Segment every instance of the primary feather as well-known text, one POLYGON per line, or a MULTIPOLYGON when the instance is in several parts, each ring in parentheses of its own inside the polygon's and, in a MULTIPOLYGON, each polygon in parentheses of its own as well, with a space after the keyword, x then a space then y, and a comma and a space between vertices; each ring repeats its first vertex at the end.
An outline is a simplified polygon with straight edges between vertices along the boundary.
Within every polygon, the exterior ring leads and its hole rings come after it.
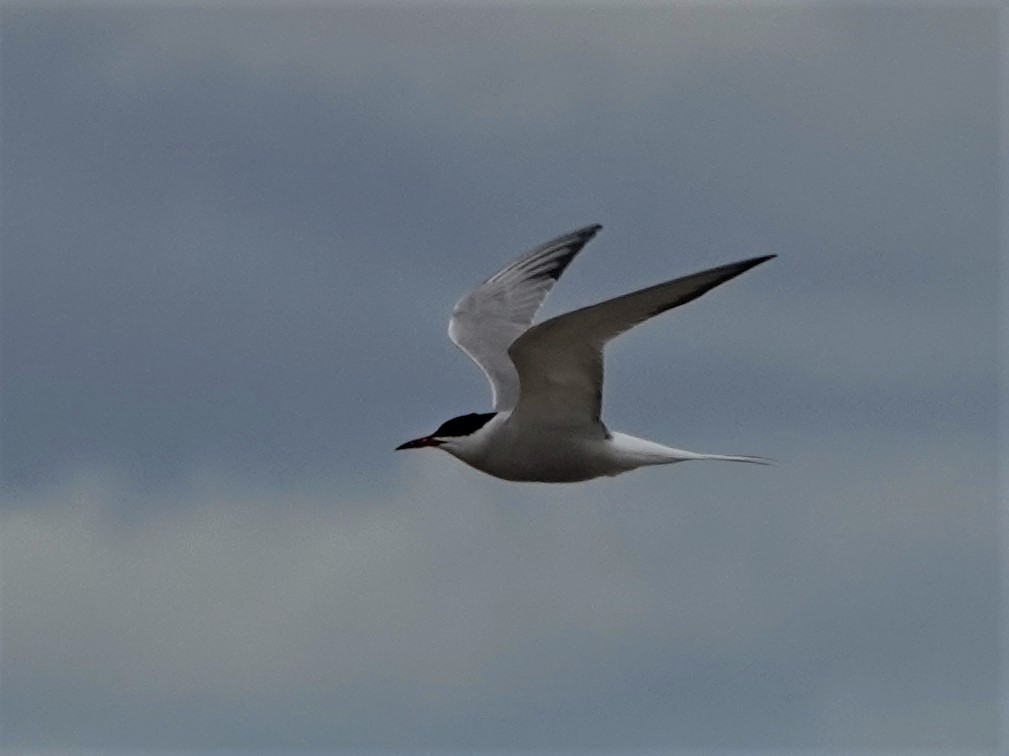
POLYGON ((541 424, 599 424, 603 378, 603 348, 609 340, 650 318, 693 300, 717 286, 774 257, 770 255, 753 258, 707 270, 650 287, 555 317, 529 329, 510 346, 509 353, 518 373, 521 391, 512 416, 518 421, 541 424))
POLYGON ((512 343, 527 330, 547 295, 568 265, 583 247, 603 226, 595 224, 558 237, 521 255, 460 300, 453 310, 448 329, 449 338, 482 369, 491 384, 494 408, 498 411, 512 409, 519 397, 519 378, 508 352, 512 343))

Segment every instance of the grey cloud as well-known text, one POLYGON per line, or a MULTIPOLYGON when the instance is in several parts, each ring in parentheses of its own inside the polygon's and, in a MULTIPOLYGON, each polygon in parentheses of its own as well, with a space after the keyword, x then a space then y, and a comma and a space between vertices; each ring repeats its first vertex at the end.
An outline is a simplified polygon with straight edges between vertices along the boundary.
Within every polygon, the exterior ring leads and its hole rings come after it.
POLYGON ((786 469, 754 497, 754 481, 699 466, 679 473, 677 496, 663 502, 647 485, 580 487, 574 498, 564 489, 537 487, 539 502, 523 501, 444 460, 445 465, 415 464, 409 486, 386 494, 381 504, 337 503, 327 488, 265 492, 227 481, 195 480, 177 496, 186 506, 138 521, 122 520, 110 500, 132 509, 143 494, 100 472, 82 473, 4 515, 5 633, 5 694, 10 742, 31 742, 46 733, 56 745, 186 747, 225 740, 239 746, 497 747, 819 745, 825 733, 847 721, 846 746, 986 746, 995 724, 995 670, 986 664, 997 633, 990 607, 996 588, 990 487, 963 484, 978 471, 933 464, 912 499, 878 500, 891 479, 903 498, 907 470, 884 468, 860 486, 841 472, 822 476, 831 504, 786 469), (31 710, 58 679, 59 691, 51 706, 31 710), (949 508, 949 494, 969 490, 980 496, 949 508), (875 702, 870 708, 851 704, 852 695, 875 702), (609 701, 605 718, 595 713, 599 700, 609 701))

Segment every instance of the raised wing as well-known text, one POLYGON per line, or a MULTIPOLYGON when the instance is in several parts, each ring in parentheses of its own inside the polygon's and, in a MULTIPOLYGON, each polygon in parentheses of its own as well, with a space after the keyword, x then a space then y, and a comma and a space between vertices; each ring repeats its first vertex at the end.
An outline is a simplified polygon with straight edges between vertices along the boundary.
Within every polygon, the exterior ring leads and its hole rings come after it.
POLYGON ((508 352, 509 346, 527 330, 549 291, 575 256, 603 227, 592 225, 554 239, 522 255, 465 296, 456 304, 449 323, 448 334, 452 341, 477 364, 486 375, 491 385, 495 410, 501 411, 513 408, 519 393, 519 378, 508 352))
POLYGON ((652 317, 697 298, 713 288, 774 257, 770 254, 711 269, 644 289, 550 319, 529 329, 511 345, 509 352, 519 375, 521 391, 512 416, 530 424, 577 426, 595 425, 603 432, 600 417, 603 376, 603 348, 609 340, 652 317))

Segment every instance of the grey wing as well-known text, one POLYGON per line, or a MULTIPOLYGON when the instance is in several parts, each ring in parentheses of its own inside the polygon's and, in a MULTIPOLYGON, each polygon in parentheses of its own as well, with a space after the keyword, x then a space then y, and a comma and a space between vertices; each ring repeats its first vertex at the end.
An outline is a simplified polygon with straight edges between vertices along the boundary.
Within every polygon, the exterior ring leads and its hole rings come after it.
POLYGON ((486 375, 491 385, 495 410, 501 411, 513 408, 519 393, 519 379, 508 352, 509 346, 527 330, 549 291, 575 256, 603 227, 592 225, 554 239, 523 254, 461 299, 454 308, 448 327, 449 338, 477 364, 486 375))
POLYGON ((713 288, 774 257, 770 254, 711 269, 644 289, 550 319, 529 329, 513 343, 509 352, 519 375, 521 392, 512 416, 534 424, 594 426, 603 433, 600 417, 603 376, 603 348, 609 340, 652 317, 697 298, 713 288))

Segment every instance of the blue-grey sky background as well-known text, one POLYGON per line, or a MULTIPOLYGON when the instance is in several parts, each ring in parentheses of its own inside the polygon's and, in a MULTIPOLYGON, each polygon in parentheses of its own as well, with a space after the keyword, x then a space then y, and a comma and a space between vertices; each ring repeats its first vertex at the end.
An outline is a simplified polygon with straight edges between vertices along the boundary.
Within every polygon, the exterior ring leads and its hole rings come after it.
POLYGON ((998 737, 997 303, 998 299, 998 19, 994 8, 493 8, 44 10, 9 6, 2 18, 2 650, 0 745, 7 749, 495 749, 866 748, 996 749, 998 737), (444 336, 454 300, 526 247, 596 221, 605 227, 563 277, 544 316, 710 266, 775 251, 780 258, 619 339, 609 351, 604 416, 610 427, 688 449, 774 456, 775 468, 688 463, 570 487, 504 484, 437 453, 392 453, 393 447, 454 415, 489 408, 485 379, 444 336))

